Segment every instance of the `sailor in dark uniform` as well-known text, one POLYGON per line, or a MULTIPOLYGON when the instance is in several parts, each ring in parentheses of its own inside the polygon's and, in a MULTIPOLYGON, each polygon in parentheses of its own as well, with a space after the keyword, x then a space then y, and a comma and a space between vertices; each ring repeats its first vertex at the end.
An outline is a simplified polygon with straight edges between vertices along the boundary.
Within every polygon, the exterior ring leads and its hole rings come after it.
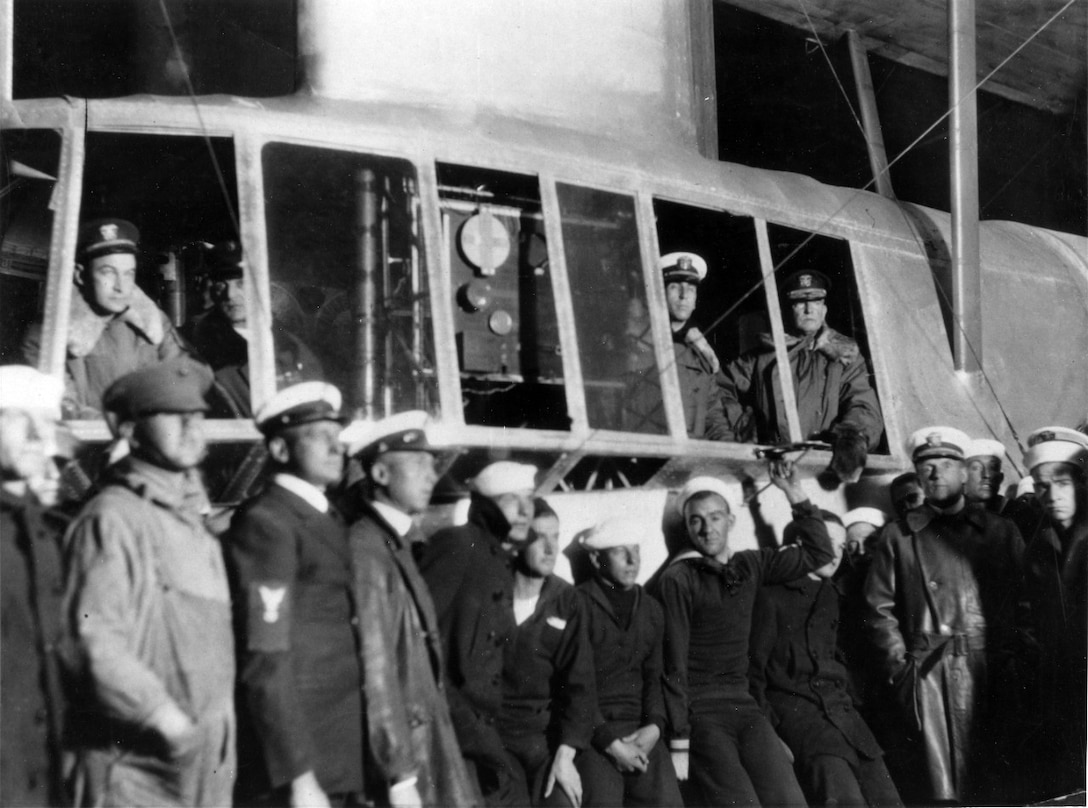
POLYGON ((246 803, 261 800, 269 804, 296 805, 356 804, 364 799, 363 743, 364 713, 360 628, 352 593, 353 580, 346 525, 326 499, 325 488, 340 479, 343 467, 341 397, 336 388, 321 382, 308 382, 280 390, 256 415, 257 426, 264 434, 275 472, 266 490, 242 506, 232 522, 225 548, 233 591, 239 659, 240 775, 238 798, 246 803))
POLYGON ((635 583, 640 569, 640 536, 646 525, 617 517, 597 525, 580 541, 596 574, 578 587, 596 670, 597 701, 591 745, 577 759, 583 785, 583 804, 586 808, 622 806, 683 806, 673 765, 662 737, 667 721, 661 680, 664 616, 660 605, 635 583))

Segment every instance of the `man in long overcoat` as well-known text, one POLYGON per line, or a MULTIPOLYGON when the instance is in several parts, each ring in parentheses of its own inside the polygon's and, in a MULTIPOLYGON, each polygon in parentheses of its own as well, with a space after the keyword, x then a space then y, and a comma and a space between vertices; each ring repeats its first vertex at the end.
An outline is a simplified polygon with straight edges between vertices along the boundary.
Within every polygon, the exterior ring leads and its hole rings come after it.
POLYGON ((915 786, 920 786, 918 794, 904 794, 905 800, 974 802, 997 796, 988 791, 995 781, 989 776, 1000 750, 993 722, 998 698, 1008 691, 990 684, 1006 674, 1019 648, 1017 608, 1020 600, 1023 541, 1013 523, 965 501, 967 435, 956 429, 937 426, 919 430, 911 436, 912 456, 925 493, 925 504, 885 528, 883 538, 876 547, 865 586, 869 635, 877 649, 886 683, 891 685, 901 711, 902 731, 912 734, 921 763, 915 786))
POLYGON ((349 438, 348 452, 366 476, 348 491, 346 507, 353 521, 349 537, 354 569, 355 596, 366 631, 362 637, 367 707, 369 781, 383 793, 375 795, 394 806, 417 803, 426 806, 462 806, 483 804, 475 782, 465 765, 451 720, 446 695, 439 625, 431 596, 410 552, 424 536, 413 520, 427 508, 437 479, 435 455, 441 451, 428 441, 426 412, 412 411, 395 415, 363 428, 360 435, 349 438))

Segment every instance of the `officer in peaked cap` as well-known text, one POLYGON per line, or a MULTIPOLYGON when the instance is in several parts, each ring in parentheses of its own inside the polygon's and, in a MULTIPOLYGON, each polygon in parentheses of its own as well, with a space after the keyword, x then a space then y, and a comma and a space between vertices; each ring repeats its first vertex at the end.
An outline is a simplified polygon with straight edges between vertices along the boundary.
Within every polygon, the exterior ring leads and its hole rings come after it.
MULTIPOLYGON (((714 374, 720 369, 720 363, 712 347, 696 325, 693 315, 698 301, 698 286, 707 276, 707 263, 702 257, 692 252, 681 251, 668 253, 660 258, 658 265, 664 283, 676 366, 678 372, 687 433, 692 438, 707 437, 709 419, 712 425, 714 414, 711 407, 714 374)), ((641 375, 637 374, 627 398, 627 417, 632 419, 632 428, 644 430, 646 421, 661 417, 660 385, 656 376, 651 377, 649 387, 641 375)))
MULTIPOLYGON (((825 479, 829 488, 841 481, 855 479, 865 465, 867 454, 879 444, 883 431, 882 415, 876 395, 870 384, 868 367, 855 340, 827 326, 828 298, 832 285, 827 275, 814 269, 804 269, 787 277, 780 287, 784 321, 787 331, 786 344, 802 438, 826 440, 833 444, 834 456, 825 479)), ((760 346, 736 359, 723 369, 720 404, 724 414, 725 428, 719 439, 777 444, 791 441, 773 337, 767 333, 760 346)))
MULTIPOLYGON (((216 413, 225 417, 249 417, 252 413, 251 405, 248 343, 250 334, 246 303, 247 268, 241 246, 237 241, 229 240, 213 244, 204 255, 210 285, 209 292, 212 306, 186 323, 184 331, 198 355, 212 367, 222 397, 223 413, 216 413)), ((277 323, 274 332, 274 342, 277 380, 282 385, 324 378, 322 364, 312 350, 298 337, 277 323)))
POLYGON ((481 803, 478 788, 461 755, 442 683, 445 675, 440 625, 428 586, 421 576, 411 552, 425 540, 414 520, 427 508, 438 477, 435 458, 444 451, 430 443, 431 419, 424 411, 408 411, 371 423, 355 422, 341 436, 353 461, 359 464, 366 478, 347 492, 353 520, 349 536, 363 635, 367 693, 377 698, 367 711, 370 737, 387 738, 387 742, 370 750, 375 771, 368 773, 368 781, 379 784, 385 793, 374 795, 380 804, 464 805, 481 803), (422 714, 429 717, 422 725, 414 718, 422 714))
POLYGON ((224 545, 236 603, 239 652, 239 720, 245 742, 238 748, 244 777, 238 791, 246 803, 303 805, 326 804, 364 804, 365 683, 360 649, 364 640, 354 585, 346 523, 327 498, 327 491, 343 474, 341 394, 335 386, 322 382, 305 382, 281 389, 258 410, 254 420, 264 436, 271 463, 271 484, 241 506, 233 519, 224 545))
MULTIPOLYGON (((949 426, 930 426, 914 431, 907 444, 925 495, 925 503, 886 527, 872 554, 872 563, 865 582, 866 622, 886 681, 895 682, 905 717, 915 710, 922 727, 944 726, 948 732, 916 737, 920 766, 909 781, 920 786, 918 792, 904 795, 906 802, 990 802, 996 763, 1005 753, 997 727, 1011 716, 995 714, 998 692, 993 674, 1007 657, 1019 651, 1010 643, 1019 633, 1017 608, 1022 581, 1023 540, 1013 523, 977 505, 967 504, 964 494, 967 479, 966 460, 971 442, 963 431, 949 426), (925 570, 923 575, 903 575, 902 570, 925 570)), ((917 725, 897 728, 906 738, 917 730, 917 725)))
MULTIPOLYGON (((77 261, 74 278, 78 293, 71 296, 66 352, 64 415, 69 418, 100 418, 102 411, 102 394, 111 383, 127 373, 186 353, 182 342, 169 318, 136 284, 139 232, 131 222, 117 218, 104 218, 87 222, 80 228, 77 246, 77 261)), ((23 354, 28 364, 37 365, 41 351, 41 323, 35 323, 28 329, 23 342, 23 354)))
POLYGON ((1027 799, 1084 788, 1084 738, 1088 736, 1086 694, 1088 690, 1088 538, 1088 435, 1068 427, 1048 426, 1030 433, 1024 460, 1034 482, 1036 507, 1029 520, 1019 513, 1017 521, 1023 526, 1027 543, 1024 565, 1032 625, 1039 648, 1037 709, 1025 770, 1034 774, 1027 799))
POLYGON ((195 472, 206 451, 203 421, 211 375, 207 368, 183 357, 139 369, 115 381, 103 395, 104 406, 118 417, 117 431, 129 444, 131 453, 108 468, 99 494, 90 500, 73 524, 68 535, 69 572, 65 600, 69 636, 81 659, 110 661, 86 666, 91 680, 68 733, 78 753, 76 781, 94 804, 231 804, 235 768, 234 701, 235 658, 230 596, 220 543, 207 531, 199 505, 208 502, 195 472), (149 765, 152 746, 156 765, 149 765), (179 782, 187 785, 179 797, 179 782))
POLYGON ((831 282, 827 275, 815 270, 807 269, 791 274, 782 284, 780 292, 784 298, 792 304, 794 301, 817 300, 825 300, 831 288, 831 282))
POLYGON ((967 463, 967 481, 965 494, 969 502, 978 502, 999 515, 1004 511, 1006 500, 1002 493, 1002 486, 1004 479, 1002 464, 1005 451, 1004 445, 999 441, 991 439, 972 439, 968 445, 965 452, 967 463))

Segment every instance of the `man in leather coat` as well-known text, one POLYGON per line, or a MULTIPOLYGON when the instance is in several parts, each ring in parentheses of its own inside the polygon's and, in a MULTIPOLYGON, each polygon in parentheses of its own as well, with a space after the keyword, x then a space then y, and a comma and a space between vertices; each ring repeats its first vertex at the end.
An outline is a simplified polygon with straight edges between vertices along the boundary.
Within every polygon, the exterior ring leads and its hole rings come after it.
POLYGON ((447 704, 439 624, 431 596, 410 552, 424 537, 414 520, 427 508, 437 480, 436 455, 441 451, 428 441, 428 416, 420 410, 396 414, 373 425, 364 425, 357 437, 344 433, 352 463, 358 463, 364 478, 349 490, 346 507, 353 521, 349 536, 354 569, 355 595, 365 630, 362 634, 368 733, 368 779, 377 798, 393 805, 460 806, 481 804, 476 782, 467 769, 458 744, 447 704))
POLYGON ((870 638, 878 650, 882 672, 901 708, 901 731, 911 735, 919 761, 918 778, 899 783, 906 802, 976 802, 999 796, 993 793, 995 759, 1000 752, 994 719, 1003 706, 999 700, 1013 691, 1005 680, 1019 651, 1018 612, 1023 542, 1014 524, 965 499, 967 435, 956 429, 936 425, 913 433, 909 446, 925 495, 925 503, 887 527, 874 552, 865 587, 870 638))

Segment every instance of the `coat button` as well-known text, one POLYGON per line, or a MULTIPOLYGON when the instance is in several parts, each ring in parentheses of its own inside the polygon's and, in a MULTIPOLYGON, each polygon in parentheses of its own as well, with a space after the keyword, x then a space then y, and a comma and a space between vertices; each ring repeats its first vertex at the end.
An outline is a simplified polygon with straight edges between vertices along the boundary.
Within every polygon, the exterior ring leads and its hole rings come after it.
POLYGON ((937 581, 933 580, 928 583, 929 588, 934 591, 937 590, 939 585, 937 581))

